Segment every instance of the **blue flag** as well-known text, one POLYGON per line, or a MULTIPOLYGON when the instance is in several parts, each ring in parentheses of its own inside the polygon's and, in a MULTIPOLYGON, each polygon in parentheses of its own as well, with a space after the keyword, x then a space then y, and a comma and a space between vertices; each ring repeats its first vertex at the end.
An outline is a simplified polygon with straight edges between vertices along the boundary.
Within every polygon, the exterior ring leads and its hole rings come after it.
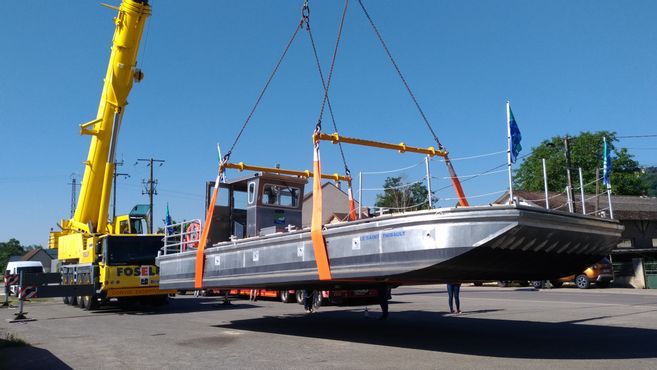
POLYGON ((514 117, 509 104, 507 102, 508 110, 508 121, 510 137, 510 145, 511 163, 515 163, 519 153, 522 149, 521 142, 522 136, 514 117))
MULTIPOLYGON (((170 226, 172 224, 172 220, 169 211, 169 207, 167 202, 166 209, 165 222, 166 226, 170 226)), ((167 233, 169 234, 173 234, 174 232, 173 228, 169 227, 167 227, 167 233)))
POLYGON ((603 184, 606 186, 610 186, 611 161, 610 153, 606 139, 606 137, 603 137, 603 184))

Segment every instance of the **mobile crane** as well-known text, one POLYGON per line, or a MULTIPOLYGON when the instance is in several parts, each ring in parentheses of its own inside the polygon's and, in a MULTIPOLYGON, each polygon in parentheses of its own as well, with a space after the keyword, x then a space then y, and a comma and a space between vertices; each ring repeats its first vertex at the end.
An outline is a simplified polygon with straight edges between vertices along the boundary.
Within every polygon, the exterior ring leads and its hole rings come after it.
POLYGON ((142 223, 147 216, 143 206, 135 206, 129 215, 117 216, 112 222, 108 222, 108 209, 115 167, 115 154, 119 132, 129 93, 134 81, 138 82, 143 79, 143 72, 135 66, 139 47, 146 20, 152 12, 147 0, 123 0, 119 7, 102 4, 117 11, 118 15, 114 18, 115 28, 110 57, 97 115, 94 120, 80 125, 80 134, 92 136, 77 206, 72 219, 62 219, 59 225, 62 230, 49 232, 49 248, 58 249, 58 258, 61 262, 62 283, 66 285, 81 284, 94 284, 94 294, 90 296, 74 297, 64 297, 64 303, 94 309, 103 301, 113 298, 147 301, 157 303, 165 301, 168 294, 176 291, 159 290, 159 271, 154 263, 157 252, 163 245, 162 235, 142 235, 142 223))

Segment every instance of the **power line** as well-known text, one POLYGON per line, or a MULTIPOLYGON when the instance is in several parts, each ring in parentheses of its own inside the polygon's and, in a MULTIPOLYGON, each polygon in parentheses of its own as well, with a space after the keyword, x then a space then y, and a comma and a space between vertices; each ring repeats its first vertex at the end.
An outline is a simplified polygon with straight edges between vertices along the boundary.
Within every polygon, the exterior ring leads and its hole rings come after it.
POLYGON ((632 135, 620 136, 616 136, 617 139, 634 138, 644 138, 653 137, 657 137, 657 134, 647 134, 643 135, 632 135))

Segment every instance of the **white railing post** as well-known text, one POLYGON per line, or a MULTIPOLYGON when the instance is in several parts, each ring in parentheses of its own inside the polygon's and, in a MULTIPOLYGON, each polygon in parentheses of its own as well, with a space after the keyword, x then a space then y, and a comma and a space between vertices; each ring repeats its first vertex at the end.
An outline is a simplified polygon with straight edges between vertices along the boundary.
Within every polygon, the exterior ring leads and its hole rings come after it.
POLYGON ((425 157, 426 177, 427 181, 428 199, 429 208, 433 208, 432 199, 431 175, 430 171, 429 160, 429 156, 425 157))
POLYGON ((581 201, 582 203, 582 214, 586 214, 585 194, 584 189, 583 177, 582 168, 580 167, 578 168, 579 172, 580 190, 581 201))
POLYGON ((362 209, 363 205, 362 200, 362 172, 359 172, 359 180, 358 199, 359 206, 358 215, 358 219, 361 219, 362 217, 362 209))
POLYGON ((548 188, 547 174, 546 165, 546 159, 544 158, 542 159, 543 173, 544 182, 545 202, 545 207, 546 209, 550 209, 549 203, 548 188))

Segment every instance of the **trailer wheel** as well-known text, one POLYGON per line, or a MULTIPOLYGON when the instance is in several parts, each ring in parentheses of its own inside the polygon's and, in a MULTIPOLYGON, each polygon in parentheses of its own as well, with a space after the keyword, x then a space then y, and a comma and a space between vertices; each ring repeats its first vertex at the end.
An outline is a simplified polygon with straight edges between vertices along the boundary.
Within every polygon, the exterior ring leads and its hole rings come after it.
POLYGON ((70 299, 69 300, 68 304, 72 305, 73 306, 77 306, 78 303, 77 298, 76 296, 72 296, 68 298, 70 299))
POLYGON ((78 299, 78 306, 81 308, 85 308, 87 304, 87 297, 83 296, 79 296, 78 299))
POLYGON ((66 297, 68 296, 62 298, 63 303, 67 305, 71 303, 69 303, 70 301, 70 297, 66 297))
POLYGON ((282 302, 285 303, 292 303, 295 299, 295 297, 289 293, 289 290, 282 290, 281 292, 280 290, 279 296, 282 302))
POLYGON ((313 290, 313 308, 316 310, 320 308, 325 302, 325 299, 323 298, 322 291, 315 290, 314 292, 313 290))
POLYGON ((301 305, 305 304, 304 303, 304 290, 300 289, 298 290, 296 290, 295 294, 297 303, 301 305))

